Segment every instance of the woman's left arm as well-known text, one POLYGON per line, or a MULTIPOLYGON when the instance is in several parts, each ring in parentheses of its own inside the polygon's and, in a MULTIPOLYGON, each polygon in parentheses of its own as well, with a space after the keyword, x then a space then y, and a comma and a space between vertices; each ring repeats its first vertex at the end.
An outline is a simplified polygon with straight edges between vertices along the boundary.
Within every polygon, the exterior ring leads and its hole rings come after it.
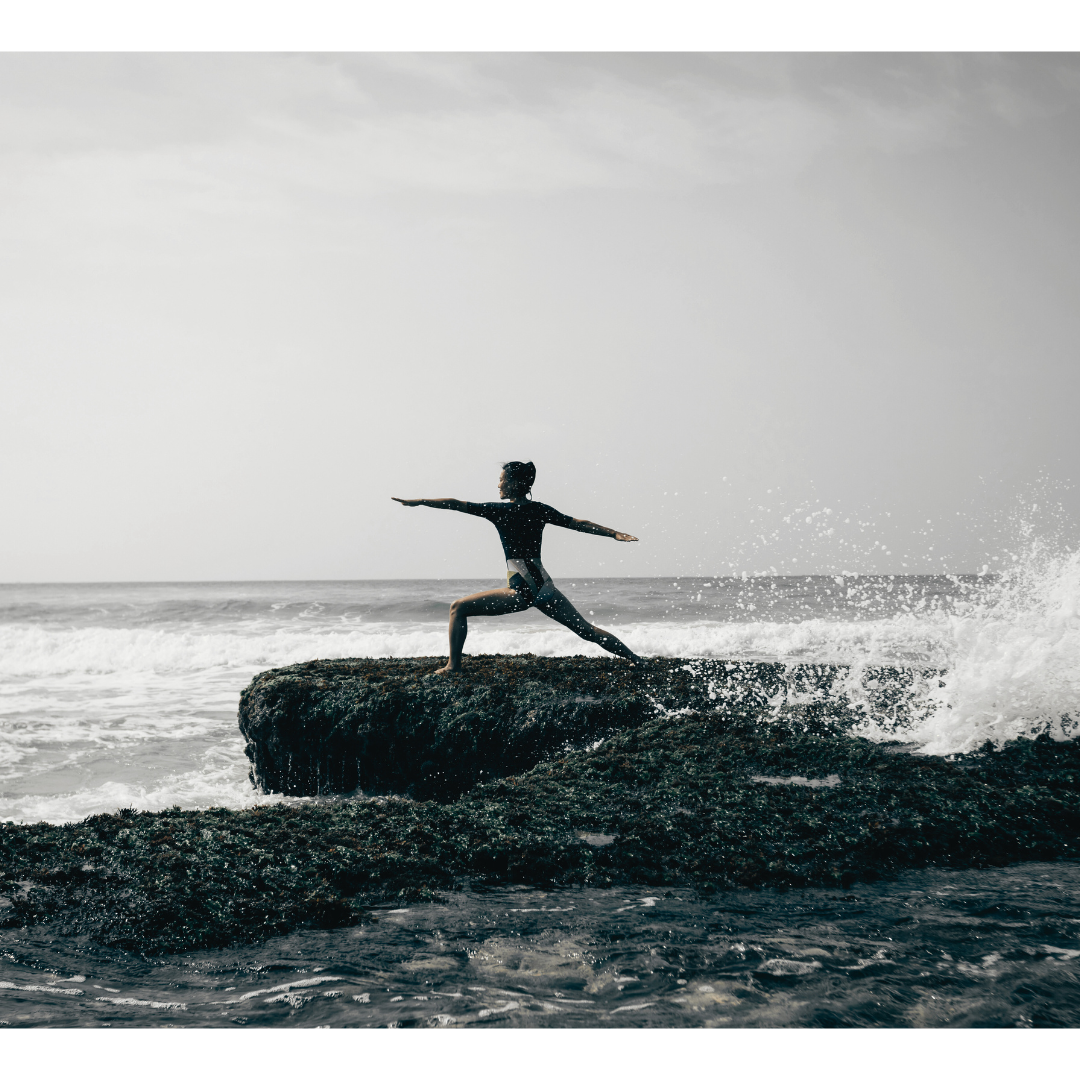
POLYGON ((581 532, 609 537, 621 542, 637 542, 637 538, 628 534, 619 532, 587 520, 570 518, 565 527, 581 532))

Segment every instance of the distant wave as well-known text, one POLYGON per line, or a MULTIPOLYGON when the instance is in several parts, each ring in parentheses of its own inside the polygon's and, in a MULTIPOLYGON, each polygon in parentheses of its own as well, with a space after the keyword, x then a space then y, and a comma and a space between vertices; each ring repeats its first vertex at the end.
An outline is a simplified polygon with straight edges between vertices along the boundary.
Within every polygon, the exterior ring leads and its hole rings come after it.
MULTIPOLYGON (((0 626, 0 675, 38 677, 50 675, 155 672, 163 674, 284 665, 314 658, 438 656, 446 653, 445 624, 372 624, 347 631, 278 629, 265 633, 88 627, 68 630, 45 629, 34 626, 0 626)), ((900 616, 885 620, 842 623, 813 618, 796 623, 722 623, 704 620, 685 623, 632 623, 612 626, 632 647, 648 655, 840 663, 860 662, 937 664, 944 662, 947 628, 942 621, 900 616)), ((543 655, 604 654, 556 624, 497 626, 474 620, 470 627, 469 651, 543 655)))

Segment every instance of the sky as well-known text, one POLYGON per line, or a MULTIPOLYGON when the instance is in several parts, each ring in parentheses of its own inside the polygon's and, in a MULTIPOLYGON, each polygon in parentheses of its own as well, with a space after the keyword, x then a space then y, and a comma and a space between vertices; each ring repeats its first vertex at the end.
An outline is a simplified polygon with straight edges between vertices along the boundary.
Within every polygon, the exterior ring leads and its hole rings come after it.
POLYGON ((464 515, 398 506, 390 496, 494 500, 502 461, 534 460, 538 500, 641 538, 635 545, 548 528, 543 557, 553 576, 976 571, 1009 546, 1010 515, 1023 514, 1075 545, 1080 385, 1080 58, 1075 54, 386 54, 0 54, 0 581, 501 578, 501 556, 491 524, 464 515))

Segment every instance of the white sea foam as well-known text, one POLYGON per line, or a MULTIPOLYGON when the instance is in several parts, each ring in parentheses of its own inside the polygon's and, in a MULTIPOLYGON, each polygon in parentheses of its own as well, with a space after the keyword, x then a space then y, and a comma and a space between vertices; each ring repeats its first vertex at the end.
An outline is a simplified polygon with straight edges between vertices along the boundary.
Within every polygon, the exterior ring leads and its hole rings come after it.
MULTIPOLYGON (((319 658, 445 656, 447 628, 441 624, 375 624, 345 632, 282 630, 263 632, 204 632, 139 629, 87 628, 56 630, 22 626, 0 626, 0 674, 11 680, 61 676, 123 675, 116 690, 134 689, 144 673, 159 679, 191 673, 247 672, 319 658)), ((610 627, 633 648, 647 655, 785 660, 800 662, 849 662, 855 658, 884 663, 933 663, 942 659, 949 642, 949 628, 939 619, 900 616, 876 621, 839 622, 813 618, 791 623, 698 621, 630 623, 610 627)), ((468 652, 547 655, 602 655, 604 651, 577 638, 556 624, 494 624, 494 620, 475 620, 470 625, 468 652)), ((18 682, 8 681, 0 697, 23 694, 18 682)))
POLYGON ((1075 737, 1080 723, 1080 552, 1053 555, 1035 543, 976 601, 961 606, 944 620, 948 635, 944 640, 947 671, 929 686, 925 710, 911 722, 897 726, 870 716, 860 728, 869 737, 909 739, 922 742, 924 753, 945 754, 970 751, 989 740, 996 745, 1045 732, 1060 740, 1075 737))
POLYGON ((215 806, 235 809, 283 802, 288 803, 305 801, 278 795, 260 795, 253 791, 248 776, 248 765, 242 750, 242 740, 234 739, 232 759, 225 763, 211 764, 164 777, 156 784, 110 780, 96 786, 58 793, 43 792, 0 799, 0 819, 23 822, 46 821, 59 824, 81 820, 94 813, 114 813, 117 809, 128 807, 138 810, 160 810, 175 806, 189 808, 215 806))

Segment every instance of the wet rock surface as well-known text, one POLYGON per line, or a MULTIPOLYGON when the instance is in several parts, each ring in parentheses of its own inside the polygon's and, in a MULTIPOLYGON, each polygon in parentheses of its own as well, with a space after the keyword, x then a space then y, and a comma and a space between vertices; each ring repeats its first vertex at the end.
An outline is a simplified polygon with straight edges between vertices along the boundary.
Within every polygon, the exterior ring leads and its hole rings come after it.
MULTIPOLYGON (((632 665, 611 658, 469 656, 465 670, 449 677, 432 674, 443 661, 437 658, 315 661, 260 673, 241 694, 239 720, 255 786, 262 792, 317 796, 361 790, 367 794, 399 794, 443 801, 458 796, 482 781, 519 773, 568 751, 584 749, 599 739, 667 710, 723 708, 731 717, 760 713, 778 693, 827 690, 843 668, 656 658, 632 665)), ((831 714, 823 704, 797 710, 804 722, 826 727, 851 720, 834 698, 831 714)), ((901 697, 907 674, 892 670, 878 697, 901 697)))
MULTIPOLYGON (((373 904, 429 899, 464 884, 553 886, 690 885, 705 894, 729 887, 848 886, 907 868, 930 866, 975 867, 1080 856, 1080 747, 1040 737, 953 761, 904 753, 838 732, 839 717, 803 708, 779 714, 765 707, 767 680, 736 686, 748 666, 724 668, 725 684, 694 675, 710 709, 646 713, 636 724, 623 726, 579 749, 557 752, 550 742, 540 763, 453 794, 444 786, 441 801, 392 797, 337 798, 235 811, 217 810, 97 815, 75 825, 0 825, 0 926, 50 925, 58 934, 85 934, 97 942, 147 954, 252 941, 302 928, 328 928, 362 921, 373 904), (806 782, 770 783, 761 778, 796 778, 806 782)), ((581 696, 602 697, 579 669, 561 668, 581 696)), ((678 686, 674 662, 652 671, 655 685, 678 686)), ((410 769, 408 754, 398 749, 398 776, 432 776, 410 769)), ((433 695, 453 695, 454 687, 439 685, 433 695)), ((694 666, 680 662, 689 681, 694 666)))

